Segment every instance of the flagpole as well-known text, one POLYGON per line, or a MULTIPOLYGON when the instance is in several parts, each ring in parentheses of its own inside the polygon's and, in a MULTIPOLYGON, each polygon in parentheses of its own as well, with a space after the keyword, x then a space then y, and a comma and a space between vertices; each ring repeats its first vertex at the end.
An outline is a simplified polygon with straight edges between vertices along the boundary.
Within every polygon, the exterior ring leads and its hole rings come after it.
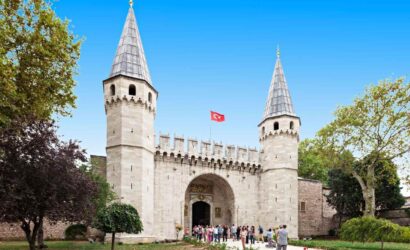
POLYGON ((211 144, 212 142, 212 130, 211 132, 212 124, 212 120, 210 121, 209 132, 209 140, 211 144))

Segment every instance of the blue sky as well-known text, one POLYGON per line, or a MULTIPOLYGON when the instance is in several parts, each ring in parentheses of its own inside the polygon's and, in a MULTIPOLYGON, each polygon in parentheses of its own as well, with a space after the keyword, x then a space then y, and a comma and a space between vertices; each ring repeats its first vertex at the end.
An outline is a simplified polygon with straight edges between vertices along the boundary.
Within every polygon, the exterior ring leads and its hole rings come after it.
MULTIPOLYGON (((302 121, 301 139, 309 138, 332 119, 332 113, 337 106, 351 103, 353 98, 361 94, 367 85, 382 79, 410 75, 410 1, 297 1, 251 0, 136 0, 134 7, 154 86, 159 92, 156 122, 156 131, 201 139, 209 139, 210 120, 208 111, 212 110, 225 114, 226 123, 212 123, 212 139, 228 144, 258 147, 257 125, 261 120, 275 61, 275 49, 280 44, 282 62, 295 109, 302 121)), ((70 29, 80 37, 84 38, 75 92, 78 97, 77 107, 71 118, 60 118, 60 133, 66 139, 78 139, 89 154, 105 155, 105 116, 103 102, 102 81, 108 76, 128 9, 128 0, 61 0, 53 5, 59 16, 71 20, 70 29)))

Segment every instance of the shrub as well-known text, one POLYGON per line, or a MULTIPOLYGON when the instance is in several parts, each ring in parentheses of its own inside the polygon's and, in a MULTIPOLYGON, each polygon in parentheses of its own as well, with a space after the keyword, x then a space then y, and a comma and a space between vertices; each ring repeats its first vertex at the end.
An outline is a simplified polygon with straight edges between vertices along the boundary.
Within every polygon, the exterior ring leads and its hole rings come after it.
POLYGON ((65 238, 66 240, 85 239, 87 228, 85 225, 81 224, 74 224, 69 226, 68 226, 65 231, 65 238))
POLYGON ((370 216, 350 219, 343 224, 341 228, 340 235, 341 239, 349 241, 372 242, 381 242, 383 250, 383 242, 401 242, 405 243, 410 242, 410 228, 406 227, 402 227, 387 220, 383 219, 378 219, 374 217, 370 216))

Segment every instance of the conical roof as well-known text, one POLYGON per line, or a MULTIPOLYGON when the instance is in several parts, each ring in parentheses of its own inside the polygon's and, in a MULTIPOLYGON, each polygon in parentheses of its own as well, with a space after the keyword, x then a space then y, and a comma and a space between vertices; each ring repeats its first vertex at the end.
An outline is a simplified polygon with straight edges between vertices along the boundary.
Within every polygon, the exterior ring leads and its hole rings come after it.
POLYGON ((121 75, 137 78, 145 81, 152 85, 149 71, 140 35, 133 9, 131 4, 122 33, 112 67, 110 77, 121 75))
POLYGON ((273 75, 269 91, 268 99, 267 100, 263 120, 268 119, 266 118, 282 115, 287 115, 296 116, 293 107, 290 94, 288 88, 282 66, 280 59, 280 54, 278 49, 277 54, 277 58, 273 75))

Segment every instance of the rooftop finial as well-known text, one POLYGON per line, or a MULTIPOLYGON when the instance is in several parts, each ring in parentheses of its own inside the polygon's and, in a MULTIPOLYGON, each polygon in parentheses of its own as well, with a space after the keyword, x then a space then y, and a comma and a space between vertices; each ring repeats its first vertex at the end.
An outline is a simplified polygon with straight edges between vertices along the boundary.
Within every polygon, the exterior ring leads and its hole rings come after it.
POLYGON ((129 0, 129 4, 132 9, 133 6, 133 0, 129 0))
POLYGON ((276 53, 278 59, 280 56, 280 50, 279 45, 277 45, 277 48, 276 53))

